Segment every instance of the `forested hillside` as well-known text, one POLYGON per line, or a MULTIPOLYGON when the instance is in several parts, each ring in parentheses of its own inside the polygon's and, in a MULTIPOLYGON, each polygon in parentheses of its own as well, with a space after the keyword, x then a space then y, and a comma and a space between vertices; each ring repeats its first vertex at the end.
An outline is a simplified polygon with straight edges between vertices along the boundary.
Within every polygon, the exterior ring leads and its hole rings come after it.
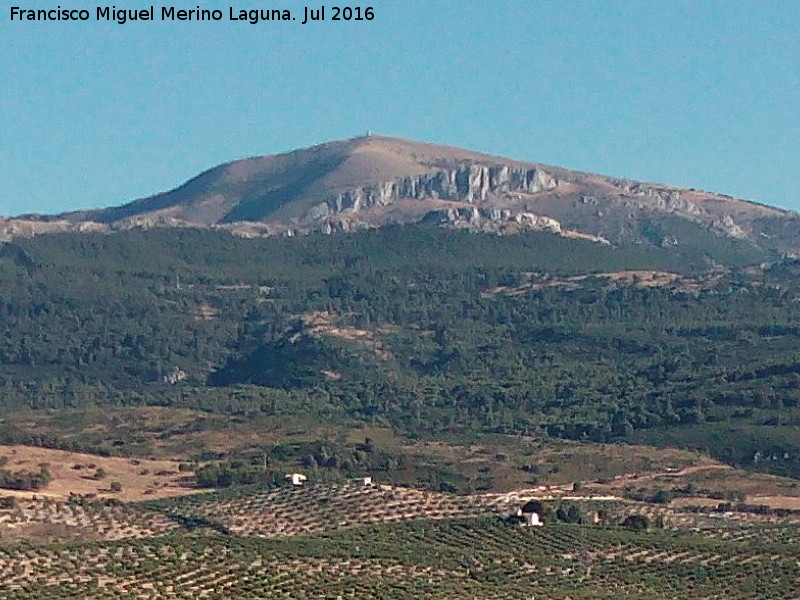
MULTIPOLYGON (((751 266, 764 258, 745 243, 721 238, 716 247, 610 246, 543 233, 501 236, 418 226, 397 226, 351 234, 250 240, 211 230, 169 229, 101 234, 58 234, 18 240, 0 247, 0 406, 3 414, 75 407, 152 405, 190 408, 239 417, 298 414, 387 425, 412 436, 490 432, 539 434, 580 440, 666 443, 703 449, 731 463, 800 477, 800 309, 796 262, 788 260, 769 266, 751 266)), ((25 431, 3 425, 3 440, 59 446, 58 436, 31 438, 25 431)))

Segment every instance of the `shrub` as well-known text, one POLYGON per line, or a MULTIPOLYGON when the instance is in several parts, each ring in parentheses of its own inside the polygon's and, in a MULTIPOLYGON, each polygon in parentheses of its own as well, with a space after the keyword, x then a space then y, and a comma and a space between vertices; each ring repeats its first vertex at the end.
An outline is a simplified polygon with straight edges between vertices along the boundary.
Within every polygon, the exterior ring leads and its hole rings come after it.
POLYGON ((650 525, 649 520, 645 515, 636 514, 632 514, 625 518, 621 525, 633 530, 640 531, 648 529, 650 525))
POLYGON ((52 477, 48 469, 43 467, 37 472, 29 472, 23 471, 13 472, 5 470, 0 470, 0 488, 19 490, 37 490, 43 488, 51 481, 52 477))

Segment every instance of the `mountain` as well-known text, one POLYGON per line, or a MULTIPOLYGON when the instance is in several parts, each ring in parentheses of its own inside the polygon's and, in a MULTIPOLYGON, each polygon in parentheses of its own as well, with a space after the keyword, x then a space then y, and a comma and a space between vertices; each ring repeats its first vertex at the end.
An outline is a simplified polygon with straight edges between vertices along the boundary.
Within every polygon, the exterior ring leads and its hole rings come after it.
POLYGON ((46 217, 32 215, 0 222, 0 232, 10 236, 34 232, 70 229, 89 231, 162 226, 220 227, 245 235, 272 235, 319 231, 327 233, 422 221, 446 226, 511 233, 523 230, 541 230, 613 244, 635 243, 665 247, 703 243, 717 239, 737 240, 775 255, 792 256, 800 252, 800 214, 708 192, 583 173, 550 166, 498 157, 456 148, 372 135, 331 142, 294 152, 235 161, 208 170, 175 189, 117 207, 68 213, 46 217))
MULTIPOLYGON (((481 472, 471 479, 456 462, 418 472, 398 456, 345 447, 351 428, 392 430, 409 439, 475 444, 475 435, 543 438, 681 446, 711 452, 716 459, 751 469, 800 478, 800 261, 784 256, 797 251, 797 214, 704 192, 619 180, 435 146, 370 136, 281 155, 236 162, 212 169, 174 191, 117 208, 11 220, 6 227, 16 239, 0 245, 0 442, 44 445, 64 450, 130 454, 175 438, 183 457, 242 459, 242 478, 268 454, 295 469, 315 466, 341 478, 379 467, 435 489, 494 485, 481 472), (155 423, 149 443, 135 407, 199 415, 191 421, 155 423), (119 410, 132 419, 90 428, 82 410, 119 410), (275 449, 283 437, 270 434, 276 424, 301 436, 303 445, 275 449), (260 428, 238 440, 221 430, 260 419, 260 428), (290 232, 356 230, 346 235, 286 235, 290 232), (73 229, 64 234, 27 236, 21 234, 73 229)), ((520 455, 514 476, 540 477, 530 459, 520 455)))

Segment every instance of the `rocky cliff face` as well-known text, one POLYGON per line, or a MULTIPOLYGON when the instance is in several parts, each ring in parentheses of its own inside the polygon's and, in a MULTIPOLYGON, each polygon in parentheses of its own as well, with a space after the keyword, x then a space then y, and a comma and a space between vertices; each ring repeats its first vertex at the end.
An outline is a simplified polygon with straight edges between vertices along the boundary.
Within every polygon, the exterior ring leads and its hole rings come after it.
MULTIPOLYGON (((523 230, 539 230, 562 233, 561 223, 553 218, 526 211, 522 208, 512 210, 491 206, 491 199, 510 194, 532 194, 554 190, 562 183, 570 183, 539 167, 470 164, 447 168, 430 173, 403 177, 346 190, 333 194, 323 202, 313 205, 298 223, 302 227, 327 233, 352 230, 364 224, 358 223, 358 214, 373 209, 390 206, 400 200, 437 201, 471 205, 433 210, 424 212, 424 221, 441 225, 504 232, 523 230)), ((677 214, 691 220, 706 221, 710 231, 718 236, 746 238, 746 231, 729 215, 715 219, 694 202, 682 197, 681 190, 644 184, 622 179, 609 179, 608 183, 614 191, 620 206, 624 208, 677 214)), ((594 196, 580 195, 580 204, 596 204, 597 200, 594 196)))
POLYGON ((425 215, 422 222, 438 225, 447 225, 493 231, 502 231, 510 229, 545 231, 558 234, 562 233, 561 224, 555 219, 526 212, 515 213, 507 209, 468 207, 466 208, 454 208, 432 211, 425 215))
POLYGON ((446 200, 473 204, 485 202, 491 194, 514 192, 534 193, 555 188, 558 184, 556 177, 538 168, 525 168, 500 165, 494 166, 471 165, 410 177, 405 177, 341 192, 312 208, 307 215, 307 221, 314 221, 347 211, 357 212, 364 209, 388 205, 400 199, 433 200, 446 200))
POLYGON ((609 182, 621 191, 624 195, 635 198, 646 198, 648 202, 649 207, 670 212, 684 212, 690 214, 701 214, 697 206, 681 198, 681 194, 680 190, 665 188, 643 184, 626 180, 613 179, 609 182))

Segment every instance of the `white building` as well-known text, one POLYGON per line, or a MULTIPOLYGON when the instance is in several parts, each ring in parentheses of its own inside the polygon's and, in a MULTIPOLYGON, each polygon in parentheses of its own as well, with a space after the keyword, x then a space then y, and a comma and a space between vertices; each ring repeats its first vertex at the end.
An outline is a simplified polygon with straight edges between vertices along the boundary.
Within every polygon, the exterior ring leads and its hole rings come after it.
POLYGON ((517 516, 522 519, 522 524, 526 526, 541 526, 545 524, 541 521, 540 512, 542 508, 540 503, 536 501, 529 501, 517 511, 517 516))
POLYGON ((543 522, 541 521, 538 513, 534 512, 532 513, 527 513, 522 515, 524 522, 525 526, 543 526, 543 522))
POLYGON ((286 475, 284 479, 290 480, 293 486, 298 486, 302 485, 307 480, 306 476, 300 473, 292 473, 286 475))

